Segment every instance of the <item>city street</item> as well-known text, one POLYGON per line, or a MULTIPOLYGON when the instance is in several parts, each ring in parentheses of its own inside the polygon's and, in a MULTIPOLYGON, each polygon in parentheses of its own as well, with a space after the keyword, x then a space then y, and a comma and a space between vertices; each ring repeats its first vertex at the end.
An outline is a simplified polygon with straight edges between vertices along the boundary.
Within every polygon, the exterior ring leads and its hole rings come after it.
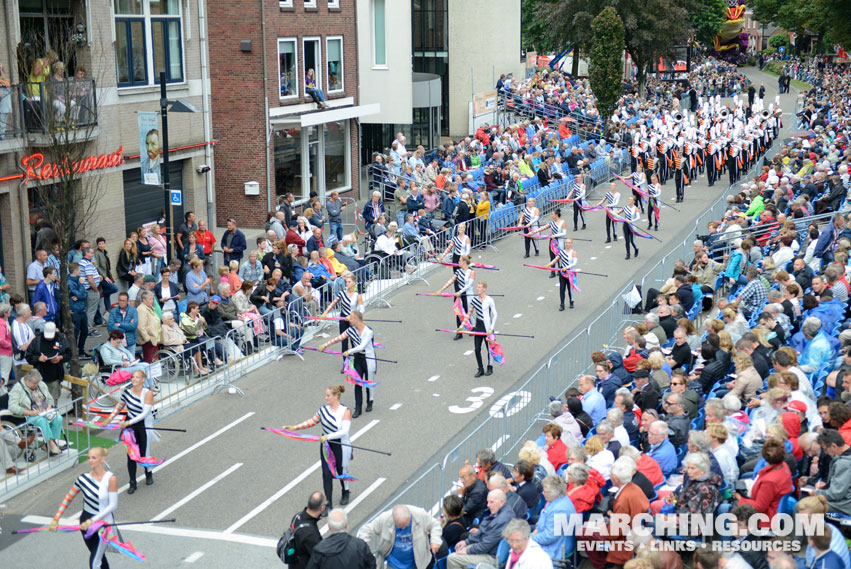
MULTIPOLYGON (((367 316, 402 319, 404 324, 375 322, 376 340, 386 346, 379 357, 398 360, 400 364, 378 363, 375 410, 353 421, 352 430, 354 444, 393 453, 390 457, 355 450, 349 472, 359 480, 352 483, 352 501, 347 507, 352 532, 426 467, 440 461, 461 437, 482 421, 502 395, 513 391, 558 347, 591 322, 609 298, 668 252, 668 243, 679 243, 691 235, 694 219, 719 197, 726 185, 727 175, 711 189, 702 176, 687 189, 679 214, 663 206, 658 240, 637 239, 641 256, 625 262, 623 240, 605 245, 604 213, 588 213, 588 229, 574 235, 594 242, 575 242, 582 270, 606 274, 608 278, 580 276, 575 309, 558 312, 558 279, 548 279, 546 272, 522 267, 524 261, 542 265, 550 260, 541 241, 541 257, 524 260, 520 236, 497 242, 498 250, 474 251, 474 261, 498 266, 500 271, 479 271, 476 278, 488 280, 489 292, 506 296, 495 298, 501 332, 535 335, 535 339, 503 338, 506 365, 496 366, 492 376, 473 379, 476 369, 472 339, 454 342, 451 335, 433 329, 454 327, 450 299, 421 297, 414 293, 438 290, 451 275, 447 267, 428 274, 428 283, 406 287, 391 298, 392 308, 369 311, 367 316)), ((121 532, 158 568, 196 565, 214 569, 281 566, 273 551, 278 538, 294 513, 305 506, 309 493, 322 487, 317 444, 295 441, 260 430, 305 421, 322 405, 325 386, 343 383, 339 358, 305 351, 304 361, 289 356, 239 380, 245 398, 225 392, 208 397, 162 421, 158 426, 188 429, 186 433, 166 433, 152 454, 167 461, 154 472, 154 486, 141 485, 135 494, 128 497, 124 447, 114 446, 107 461, 120 482, 118 521, 176 518, 178 523, 128 527, 121 532)), ((76 476, 86 468, 83 464, 6 503, 0 511, 0 549, 4 567, 48 567, 63 559, 68 566, 82 566, 85 552, 78 533, 11 536, 13 529, 47 524, 76 476)), ((752 68, 741 69, 757 86, 766 83, 766 107, 777 95, 777 80, 752 68)), ((794 107, 798 91, 781 96, 784 126, 779 141, 794 129, 794 107)), ((109 554, 112 567, 130 567, 136 563, 113 552, 109 554)), ((353 387, 347 384, 342 403, 354 406, 353 387)), ((663 200, 673 202, 673 183, 663 186, 663 200)), ((74 519, 82 506, 79 498, 65 515, 74 519)), ((339 501, 339 484, 335 486, 334 502, 339 501)), ((589 354, 578 353, 571 356, 585 360, 589 354)), ((637 225, 646 229, 646 216, 637 225)))

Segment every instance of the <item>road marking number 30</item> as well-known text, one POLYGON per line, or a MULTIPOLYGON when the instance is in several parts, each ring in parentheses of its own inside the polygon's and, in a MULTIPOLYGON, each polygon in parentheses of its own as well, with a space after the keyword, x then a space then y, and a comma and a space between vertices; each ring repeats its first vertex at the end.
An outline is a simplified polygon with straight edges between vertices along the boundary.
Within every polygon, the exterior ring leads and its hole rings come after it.
MULTIPOLYGON (((489 410, 489 415, 498 418, 509 417, 517 413, 531 401, 531 394, 527 391, 517 391, 506 394, 493 404, 489 410)), ((484 386, 471 389, 472 395, 465 399, 470 404, 466 406, 453 405, 448 408, 451 413, 458 414, 464 414, 472 412, 482 407, 484 400, 492 396, 494 392, 494 388, 484 386)))

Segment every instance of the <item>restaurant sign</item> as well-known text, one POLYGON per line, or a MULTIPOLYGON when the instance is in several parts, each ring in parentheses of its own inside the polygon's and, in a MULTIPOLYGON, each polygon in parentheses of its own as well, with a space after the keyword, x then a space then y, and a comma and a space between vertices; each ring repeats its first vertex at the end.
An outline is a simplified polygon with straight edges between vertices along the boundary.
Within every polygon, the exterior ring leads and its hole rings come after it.
POLYGON ((25 181, 34 180, 44 181, 65 175, 71 172, 79 174, 119 166, 124 163, 123 146, 110 154, 102 154, 98 156, 89 156, 72 162, 69 170, 68 166, 69 162, 67 158, 61 163, 46 162, 43 153, 35 153, 22 157, 21 162, 25 175, 25 181))

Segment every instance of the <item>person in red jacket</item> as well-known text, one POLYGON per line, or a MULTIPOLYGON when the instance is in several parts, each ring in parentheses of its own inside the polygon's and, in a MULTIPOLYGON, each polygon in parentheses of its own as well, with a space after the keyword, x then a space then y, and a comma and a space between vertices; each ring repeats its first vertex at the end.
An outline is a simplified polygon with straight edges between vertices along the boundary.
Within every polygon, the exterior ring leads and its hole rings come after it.
POLYGON ((605 485, 606 481, 598 471, 582 463, 577 462, 570 465, 566 471, 567 489, 567 495, 570 499, 578 513, 582 513, 589 510, 595 505, 599 495, 600 489, 605 485))
POLYGON ((636 371, 636 366, 638 362, 644 359, 638 352, 639 346, 636 342, 639 342, 640 335, 632 326, 625 329, 623 336, 627 346, 627 351, 623 359, 623 366, 630 374, 636 371))
POLYGON ((567 447, 561 439, 562 429, 557 423, 549 423, 543 427, 542 431, 544 434, 547 447, 547 457, 553 468, 557 471, 563 464, 567 463, 567 447))
MULTIPOLYGON (((750 504, 759 512, 767 515, 770 520, 776 515, 780 499, 794 490, 794 486, 791 473, 785 461, 785 448, 782 442, 768 439, 763 446, 762 455, 768 464, 757 473, 754 484, 750 493, 753 498, 745 498, 735 491, 734 496, 740 504, 750 504)), ((759 527, 770 527, 770 521, 764 520, 759 527)))
POLYGON ((297 251, 293 256, 303 256, 303 249, 307 243, 304 240, 295 229, 298 227, 298 222, 294 217, 287 231, 285 237, 285 242, 288 247, 293 244, 297 246, 297 251))

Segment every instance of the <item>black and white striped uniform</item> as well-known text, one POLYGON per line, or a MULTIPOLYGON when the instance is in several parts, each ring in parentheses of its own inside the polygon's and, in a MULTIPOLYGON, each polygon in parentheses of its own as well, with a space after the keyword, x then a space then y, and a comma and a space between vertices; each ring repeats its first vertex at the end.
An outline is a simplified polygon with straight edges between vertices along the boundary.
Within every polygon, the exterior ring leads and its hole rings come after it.
MULTIPOLYGON (((618 206, 620 199, 620 193, 616 191, 615 192, 609 191, 605 194, 604 199, 605 203, 603 204, 606 209, 610 210, 618 206)), ((607 243, 610 239, 613 234, 615 240, 617 240, 617 227, 616 223, 610 219, 609 215, 605 215, 605 223, 607 238, 607 243)))
MULTIPOLYGON (((537 231, 540 227, 540 211, 539 209, 527 206, 522 212, 523 224, 528 227, 527 232, 537 231)), ((529 255, 530 245, 534 246, 536 256, 539 252, 537 243, 533 238, 524 236, 524 244, 526 257, 529 255)))
MULTIPOLYGON (((353 357, 354 364, 353 366, 362 379, 369 381, 375 381, 377 367, 375 358, 374 337, 374 332, 369 326, 365 326, 362 332, 358 332, 356 326, 352 326, 345 331, 349 337, 352 346, 348 351, 353 357)), ((362 404, 363 393, 361 385, 355 385, 355 396, 356 408, 360 408, 362 404)), ((367 388, 367 394, 369 402, 374 400, 374 388, 367 388)))
MULTIPOLYGON (((338 291, 336 299, 339 307, 341 317, 346 318, 355 310, 359 310, 362 314, 364 311, 364 306, 358 303, 358 297, 359 295, 357 291, 350 297, 345 289, 338 291)), ((349 322, 345 320, 340 320, 338 328, 341 335, 351 326, 349 322)), ((347 351, 349 346, 348 338, 342 340, 342 351, 347 351)))
POLYGON ((660 206, 659 200, 661 196, 661 186, 658 184, 652 184, 648 186, 647 191, 649 196, 648 203, 648 211, 647 211, 649 223, 648 229, 653 225, 654 219, 658 230, 659 215, 658 210, 660 206))
POLYGON ((455 286, 456 292, 461 293, 461 296, 465 297, 469 295, 472 290, 474 282, 472 275, 473 270, 469 268, 465 269, 460 267, 455 270, 455 286))
POLYGON ((463 238, 457 235, 451 239, 452 253, 452 263, 457 264, 461 256, 469 255, 471 251, 471 244, 469 238, 465 235, 463 238))
MULTIPOLYGON (((482 333, 494 329, 498 314, 492 297, 486 295, 483 301, 478 294, 471 300, 470 319, 475 321, 473 331, 482 333)), ((474 335, 474 349, 479 370, 483 370, 483 361, 481 353, 482 346, 486 338, 482 335, 474 335)), ((490 350, 487 350, 488 366, 491 366, 490 350)))
POLYGON ((567 236, 567 231, 566 222, 562 219, 558 221, 554 220, 549 222, 549 228, 551 233, 550 238, 556 241, 557 248, 560 249, 564 247, 564 240, 567 236))
MULTIPOLYGON (((329 446, 334 455, 337 467, 337 475, 348 473, 349 465, 352 455, 352 450, 350 446, 344 446, 351 444, 349 432, 351 421, 343 419, 348 408, 341 404, 334 412, 329 405, 322 406, 318 411, 323 435, 327 436, 330 442, 329 446), (332 441, 338 441, 343 444, 338 444, 332 441)), ((333 476, 323 454, 320 452, 323 476, 323 485, 326 496, 330 501, 333 491, 333 476)), ((340 480, 344 490, 349 491, 349 480, 340 480)))
MULTIPOLYGON (((562 269, 573 270, 578 262, 573 249, 570 250, 560 249, 558 255, 558 267, 562 269)), ((569 280, 564 273, 558 272, 559 280, 560 303, 562 307, 564 304, 565 289, 567 291, 570 301, 573 302, 572 295, 572 291, 569 284, 569 280)))
MULTIPOLYGON (((80 523, 88 520, 101 521, 108 523, 114 523, 113 513, 117 506, 117 492, 109 492, 109 483, 114 474, 107 470, 99 482, 89 473, 80 474, 73 485, 83 494, 84 502, 83 511, 80 517, 80 523)), ((89 569, 108 569, 109 565, 104 556, 106 546, 95 532, 90 538, 83 538, 90 552, 89 569)))
POLYGON ((571 194, 575 201, 573 201, 573 212, 574 230, 577 230, 578 218, 582 219, 583 227, 586 223, 584 212, 581 207, 587 206, 586 199, 586 190, 585 185, 577 182, 573 182, 571 194))
MULTIPOLYGON (((149 390, 145 387, 138 396, 132 392, 132 384, 124 390, 121 397, 127 411, 127 419, 129 426, 133 431, 141 456, 150 456, 150 443, 158 441, 160 436, 153 429, 153 406, 145 404, 145 399, 149 390)), ((131 482, 136 480, 137 462, 131 459, 128 452, 127 461, 128 472, 131 482)))

